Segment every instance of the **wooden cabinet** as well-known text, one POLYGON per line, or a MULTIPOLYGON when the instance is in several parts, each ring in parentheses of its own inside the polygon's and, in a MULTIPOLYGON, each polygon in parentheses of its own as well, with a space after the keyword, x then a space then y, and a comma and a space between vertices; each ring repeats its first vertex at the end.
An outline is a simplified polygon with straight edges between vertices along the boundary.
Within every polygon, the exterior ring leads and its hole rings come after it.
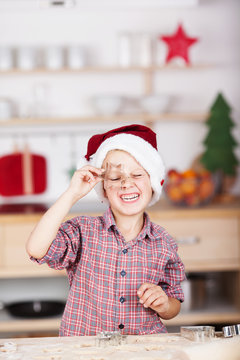
POLYGON ((151 220, 164 227, 176 239, 179 249, 179 254, 184 263, 185 267, 187 273, 200 273, 221 272, 222 276, 222 280, 226 283, 226 290, 230 295, 229 305, 220 307, 216 304, 216 307, 188 313, 181 313, 175 318, 166 322, 169 325, 185 325, 213 323, 222 324, 238 323, 240 320, 240 304, 239 300, 240 288, 240 203, 236 202, 235 204, 227 205, 222 204, 210 205, 206 207, 189 209, 185 208, 173 208, 167 205, 160 209, 155 208, 150 212, 151 220))
MULTIPOLYGON (((215 271, 223 273, 224 281, 228 282, 225 287, 231 288, 232 295, 228 308, 218 308, 186 313, 181 313, 175 318, 166 322, 166 324, 175 326, 195 324, 223 323, 227 324, 240 322, 240 304, 239 300, 240 292, 240 201, 230 205, 211 205, 202 208, 188 209, 184 208, 178 209, 161 202, 148 210, 151 220, 166 228, 168 232, 176 238, 179 246, 179 253, 185 265, 187 272, 206 272, 215 271)), ((23 277, 64 276, 65 272, 56 271, 42 266, 38 266, 30 261, 25 250, 26 240, 34 226, 40 218, 41 214, 32 215, 27 213, 26 215, 0 215, 0 279, 5 278, 23 277)), ((57 330, 59 326, 59 318, 49 320, 45 319, 36 321, 7 319, 0 321, 0 332, 9 331, 30 331, 57 330)), ((68 216, 70 218, 80 214, 76 213, 68 216)))
POLYGON ((225 270, 237 270, 240 266, 240 257, 239 224, 238 217, 224 218, 219 218, 215 217, 211 218, 203 217, 197 217, 194 219, 178 219, 162 220, 164 221, 160 224, 167 229, 171 235, 175 237, 179 247, 179 254, 183 261, 187 271, 205 271, 216 270, 220 271, 225 270))
POLYGON ((1 220, 1 215, 0 218, 0 244, 1 248, 0 257, 0 278, 34 277, 35 276, 55 276, 64 275, 65 271, 58 271, 51 269, 46 265, 41 265, 41 269, 36 264, 31 261, 25 249, 26 242, 37 221, 37 218, 40 218, 40 214, 34 221, 27 217, 14 215, 6 217, 1 220))

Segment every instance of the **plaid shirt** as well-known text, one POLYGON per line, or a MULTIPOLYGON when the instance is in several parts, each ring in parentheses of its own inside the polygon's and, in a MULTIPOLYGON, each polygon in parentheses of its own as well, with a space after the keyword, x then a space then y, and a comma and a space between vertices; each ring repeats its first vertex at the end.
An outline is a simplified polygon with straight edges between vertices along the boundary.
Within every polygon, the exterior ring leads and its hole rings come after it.
POLYGON ((174 240, 162 227, 151 222, 147 214, 143 214, 145 218, 144 226, 138 237, 131 241, 126 242, 116 226, 110 207, 103 216, 95 217, 79 216, 63 223, 60 228, 46 255, 40 260, 33 259, 40 264, 47 263, 52 269, 66 269, 69 278, 70 290, 60 328, 60 336, 96 335, 99 331, 113 331, 121 329, 122 334, 135 334, 140 335, 167 332, 157 313, 149 308, 144 308, 137 297, 137 290, 142 283, 149 282, 161 286, 168 296, 184 301, 184 298, 180 283, 185 277, 183 264, 177 253, 177 246, 174 240))

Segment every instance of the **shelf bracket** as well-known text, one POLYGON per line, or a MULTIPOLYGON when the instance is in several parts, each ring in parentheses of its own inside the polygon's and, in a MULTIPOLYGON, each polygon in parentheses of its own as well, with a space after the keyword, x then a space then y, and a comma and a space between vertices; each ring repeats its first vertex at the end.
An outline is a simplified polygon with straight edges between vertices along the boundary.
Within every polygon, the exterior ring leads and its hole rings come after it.
POLYGON ((153 91, 153 82, 152 73, 152 69, 145 69, 144 72, 144 95, 150 95, 153 91))

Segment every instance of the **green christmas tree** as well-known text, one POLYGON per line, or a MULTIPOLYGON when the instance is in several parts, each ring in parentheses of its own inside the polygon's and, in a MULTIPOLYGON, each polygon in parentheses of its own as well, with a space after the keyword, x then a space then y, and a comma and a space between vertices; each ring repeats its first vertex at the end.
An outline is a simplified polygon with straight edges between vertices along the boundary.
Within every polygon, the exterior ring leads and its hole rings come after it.
POLYGON ((210 114, 206 122, 206 123, 209 128, 209 132, 204 140, 205 150, 201 159, 202 164, 204 165, 206 169, 212 172, 219 171, 226 175, 232 176, 236 174, 236 168, 238 161, 234 153, 234 148, 238 145, 231 133, 232 128, 234 127, 234 123, 230 116, 231 108, 226 101, 221 93, 219 93, 210 109, 210 114))

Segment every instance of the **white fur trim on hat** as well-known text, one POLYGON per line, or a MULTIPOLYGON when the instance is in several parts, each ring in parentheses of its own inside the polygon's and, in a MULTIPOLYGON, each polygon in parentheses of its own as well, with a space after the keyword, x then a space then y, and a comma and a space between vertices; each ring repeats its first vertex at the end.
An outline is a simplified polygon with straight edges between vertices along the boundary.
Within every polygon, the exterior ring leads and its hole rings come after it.
MULTIPOLYGON (((148 173, 150 177, 151 184, 153 191, 153 195, 149 205, 150 206, 158 201, 162 191, 162 186, 165 173, 165 167, 161 157, 157 150, 149 143, 138 136, 130 134, 118 134, 107 139, 101 144, 96 152, 93 156, 89 164, 98 168, 101 168, 104 160, 107 154, 111 150, 123 150, 127 152, 133 156, 148 173)), ((106 202, 107 200, 104 196, 103 188, 102 183, 98 183, 95 187, 96 192, 102 201, 106 202)))

